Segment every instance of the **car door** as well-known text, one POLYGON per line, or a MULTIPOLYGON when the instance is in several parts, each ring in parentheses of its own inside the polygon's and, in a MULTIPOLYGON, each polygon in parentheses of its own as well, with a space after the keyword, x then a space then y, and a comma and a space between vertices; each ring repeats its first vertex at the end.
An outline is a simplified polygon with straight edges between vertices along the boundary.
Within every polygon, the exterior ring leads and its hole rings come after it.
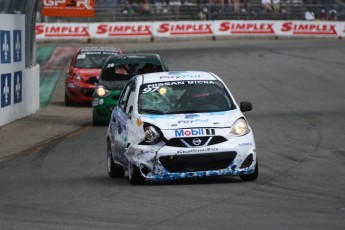
POLYGON ((113 126, 114 134, 114 144, 115 142, 114 151, 116 155, 115 158, 119 161, 124 165, 128 166, 128 160, 125 154, 128 146, 128 125, 130 118, 130 113, 128 105, 129 98, 131 98, 131 94, 133 94, 135 86, 135 82, 132 80, 127 83, 124 89, 120 98, 119 103, 114 112, 111 122, 113 126))

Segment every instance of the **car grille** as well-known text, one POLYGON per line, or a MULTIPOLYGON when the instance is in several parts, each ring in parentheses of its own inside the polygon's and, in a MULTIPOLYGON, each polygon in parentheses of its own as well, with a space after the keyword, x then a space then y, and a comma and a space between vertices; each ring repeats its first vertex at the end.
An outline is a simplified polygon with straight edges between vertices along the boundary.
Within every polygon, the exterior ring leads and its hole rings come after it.
POLYGON ((199 154, 177 155, 165 156, 159 157, 159 160, 162 164, 165 169, 172 173, 177 172, 192 172, 201 171, 218 170, 227 168, 235 158, 237 154, 234 150, 229 152, 222 152, 203 154, 199 154))
POLYGON ((186 147, 184 148, 199 146, 197 147, 204 146, 208 146, 218 144, 227 141, 227 139, 222 136, 208 136, 206 137, 193 137, 177 138, 173 138, 167 141, 166 146, 177 147, 186 147), (200 142, 197 144, 195 144, 194 140, 199 138, 200 142))
POLYGON ((92 97, 93 94, 95 89, 93 88, 85 88, 81 90, 82 94, 87 97, 92 97))

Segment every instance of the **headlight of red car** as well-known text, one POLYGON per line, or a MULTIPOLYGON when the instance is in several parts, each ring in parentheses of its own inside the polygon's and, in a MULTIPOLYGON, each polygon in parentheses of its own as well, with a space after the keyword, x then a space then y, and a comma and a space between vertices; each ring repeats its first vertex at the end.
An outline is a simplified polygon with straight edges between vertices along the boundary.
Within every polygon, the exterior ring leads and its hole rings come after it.
POLYGON ((81 76, 77 74, 74 74, 73 79, 73 80, 80 81, 82 80, 81 76))

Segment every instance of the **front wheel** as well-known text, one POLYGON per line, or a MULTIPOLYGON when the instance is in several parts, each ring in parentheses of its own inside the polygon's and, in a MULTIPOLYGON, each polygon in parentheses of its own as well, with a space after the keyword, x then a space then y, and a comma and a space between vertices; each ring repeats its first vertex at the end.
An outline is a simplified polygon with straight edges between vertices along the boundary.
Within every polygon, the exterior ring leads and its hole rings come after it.
POLYGON ((258 160, 256 160, 256 164, 254 172, 252 174, 242 175, 240 177, 242 181, 253 181, 257 180, 259 172, 258 167, 258 160))
POLYGON ((65 92, 65 96, 64 101, 66 106, 73 106, 73 104, 68 97, 66 93, 65 92))
POLYGON ((109 142, 108 141, 107 148, 107 164, 108 174, 110 178, 120 178, 124 177, 125 171, 125 170, 115 165, 113 158, 112 153, 111 147, 109 142))
POLYGON ((101 126, 104 124, 100 121, 93 115, 93 120, 92 118, 93 124, 93 126, 101 126))
POLYGON ((129 168, 128 170, 130 182, 133 185, 139 185, 145 183, 145 179, 142 175, 139 168, 136 165, 129 163, 129 168))

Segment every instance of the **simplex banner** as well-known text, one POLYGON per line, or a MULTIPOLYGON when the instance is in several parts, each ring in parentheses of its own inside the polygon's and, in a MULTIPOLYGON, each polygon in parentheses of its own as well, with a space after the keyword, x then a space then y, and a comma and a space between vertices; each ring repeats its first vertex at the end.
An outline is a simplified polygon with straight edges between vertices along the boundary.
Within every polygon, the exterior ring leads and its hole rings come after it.
POLYGON ((186 37, 184 38, 219 36, 273 36, 304 37, 345 37, 345 22, 329 21, 268 21, 255 20, 251 21, 231 20, 218 20, 214 21, 168 21, 146 22, 121 22, 115 23, 111 22, 93 23, 36 23, 36 30, 37 40, 54 39, 79 39, 84 38, 88 39, 99 38, 130 38, 147 37, 160 38, 186 37))

